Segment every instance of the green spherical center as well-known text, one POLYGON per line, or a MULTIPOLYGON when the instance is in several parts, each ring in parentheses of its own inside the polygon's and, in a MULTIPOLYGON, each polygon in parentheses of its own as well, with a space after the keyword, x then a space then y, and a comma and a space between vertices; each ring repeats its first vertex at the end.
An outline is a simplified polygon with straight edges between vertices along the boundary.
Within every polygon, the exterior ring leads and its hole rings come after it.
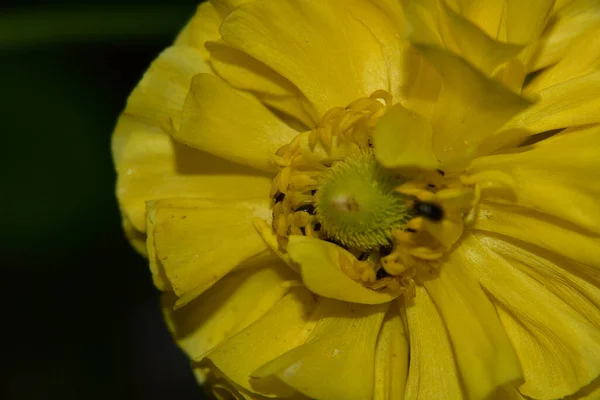
POLYGON ((402 178, 389 172, 378 163, 372 154, 365 154, 358 157, 338 162, 332 166, 320 187, 316 197, 316 213, 323 230, 328 236, 346 246, 366 250, 388 245, 392 237, 392 232, 403 227, 411 215, 408 200, 405 196, 395 191, 396 187, 403 183, 402 178))

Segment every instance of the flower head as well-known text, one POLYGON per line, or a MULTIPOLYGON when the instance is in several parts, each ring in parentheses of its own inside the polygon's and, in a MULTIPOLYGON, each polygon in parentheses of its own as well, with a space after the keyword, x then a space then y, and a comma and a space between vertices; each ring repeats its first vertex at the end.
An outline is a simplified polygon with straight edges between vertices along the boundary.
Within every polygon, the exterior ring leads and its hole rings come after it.
POLYGON ((583 398, 591 393, 600 372, 600 99, 600 5, 589 0, 513 2, 509 1, 281 0, 214 0, 204 4, 172 45, 157 58, 133 93, 114 133, 113 150, 119 176, 118 191, 125 229, 134 246, 148 256, 155 285, 165 292, 164 310, 175 339, 193 361, 199 380, 213 387, 215 396, 240 398, 393 399, 583 398))

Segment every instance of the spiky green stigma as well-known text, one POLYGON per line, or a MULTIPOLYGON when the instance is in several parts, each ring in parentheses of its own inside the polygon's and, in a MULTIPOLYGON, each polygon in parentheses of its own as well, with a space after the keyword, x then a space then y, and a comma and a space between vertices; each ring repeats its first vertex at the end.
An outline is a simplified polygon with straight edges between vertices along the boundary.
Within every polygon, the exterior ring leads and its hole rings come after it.
POLYGON ((345 246, 368 250, 389 244, 392 237, 392 231, 403 227, 412 215, 408 199, 403 195, 393 190, 403 182, 402 178, 394 175, 385 169, 377 162, 372 154, 368 153, 355 158, 351 158, 338 162, 331 167, 319 188, 316 197, 316 216, 324 231, 328 236, 345 246))

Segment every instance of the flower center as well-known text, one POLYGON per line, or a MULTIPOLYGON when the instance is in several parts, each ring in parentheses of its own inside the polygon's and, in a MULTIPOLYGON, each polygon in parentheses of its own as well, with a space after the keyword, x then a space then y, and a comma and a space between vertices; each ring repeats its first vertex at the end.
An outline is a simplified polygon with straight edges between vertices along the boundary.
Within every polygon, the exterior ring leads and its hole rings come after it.
POLYGON ((291 143, 280 148, 272 159, 281 169, 273 182, 271 192, 273 215, 272 228, 277 237, 279 249, 284 253, 290 235, 303 235, 337 244, 341 252, 351 254, 340 258, 342 270, 353 279, 375 291, 398 291, 411 296, 415 284, 436 272, 438 261, 462 234, 465 217, 476 202, 476 195, 473 185, 464 184, 458 175, 448 176, 441 170, 409 172, 388 170, 377 162, 371 138, 376 122, 391 104, 391 96, 386 91, 377 91, 369 97, 357 100, 344 108, 335 108, 326 113, 321 121, 312 131, 299 134, 291 143))
POLYGON ((326 235, 348 248, 356 248, 366 251, 383 246, 388 246, 392 243, 394 230, 402 229, 414 213, 410 209, 406 196, 394 190, 403 183, 403 179, 388 172, 377 163, 371 152, 334 164, 324 177, 316 195, 316 217, 326 235))

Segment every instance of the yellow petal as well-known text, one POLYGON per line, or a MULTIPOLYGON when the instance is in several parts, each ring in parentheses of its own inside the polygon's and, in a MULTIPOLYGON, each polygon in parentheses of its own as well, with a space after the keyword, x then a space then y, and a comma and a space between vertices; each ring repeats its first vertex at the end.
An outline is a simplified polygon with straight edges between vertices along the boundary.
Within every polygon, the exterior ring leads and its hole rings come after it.
POLYGON ((405 80, 401 89, 402 93, 401 104, 407 108, 429 119, 432 117, 435 105, 442 86, 442 81, 440 76, 434 67, 412 46, 408 46, 404 54, 402 68, 405 72, 406 76, 405 80))
POLYGON ((433 302, 423 287, 417 285, 414 303, 406 305, 406 313, 407 325, 410 336, 410 365, 405 398, 413 400, 460 400, 464 399, 456 367, 452 346, 447 334, 446 328, 433 302))
POLYGON ((529 400, 525 397, 520 393, 519 393, 518 389, 512 386, 504 386, 506 387, 499 388, 494 395, 489 398, 489 400, 529 400))
POLYGON ((572 396, 568 396, 565 400, 598 400, 600 397, 600 378, 598 378, 590 384, 583 388, 578 392, 572 396))
POLYGON ((389 308, 379 333, 375 357, 375 378, 373 400, 403 400, 405 392, 407 378, 408 374, 409 346, 407 334, 398 308, 395 304, 389 308))
POLYGON ((210 351, 260 318, 269 310, 285 295, 288 290, 286 282, 294 277, 293 271, 276 259, 262 267, 236 271, 226 276, 200 296, 181 308, 173 310, 176 300, 175 296, 165 295, 163 303, 163 309, 171 331, 178 344, 186 353, 191 360, 199 361, 210 351))
POLYGON ((589 28, 597 26, 600 22, 600 9, 596 0, 575 0, 560 8, 555 15, 554 14, 548 23, 547 28, 542 37, 532 63, 529 68, 531 72, 551 65, 562 59, 570 47, 578 38, 582 38, 586 35, 589 28))
POLYGON ((196 48, 184 46, 176 46, 165 49, 152 64, 129 98, 124 113, 138 117, 142 121, 162 128, 169 133, 173 128, 178 129, 180 124, 182 110, 193 76, 199 73, 210 73, 210 68, 206 63, 201 52, 196 48))
POLYGON ((511 127, 524 128, 536 133, 575 126, 591 124, 600 122, 600 115, 597 111, 600 107, 600 99, 597 95, 600 91, 600 72, 593 72, 556 85, 537 92, 538 98, 536 104, 513 118, 506 126, 511 127))
POLYGON ((583 231, 565 221, 519 207, 505 205, 489 202, 480 203, 474 228, 480 230, 512 237, 538 247, 561 255, 577 262, 576 269, 585 275, 600 282, 600 275, 597 270, 600 269, 600 260, 597 256, 600 252, 600 239, 598 235, 583 231))
POLYGON ((197 11, 194 15, 178 35, 174 43, 175 46, 188 46, 198 49, 204 57, 205 61, 209 59, 209 54, 205 46, 205 42, 216 40, 220 38, 219 28, 222 21, 222 17, 211 2, 204 2, 197 7, 197 11))
POLYGON ((209 0, 210 3, 218 10, 221 15, 225 16, 227 15, 236 8, 246 3, 251 2, 255 0, 209 0))
POLYGON ((254 170, 232 163, 204 152, 199 151, 175 143, 160 128, 141 122, 136 118, 125 115, 120 118, 113 137, 113 153, 118 174, 117 187, 117 194, 122 210, 136 230, 142 233, 146 233, 146 201, 156 199, 178 197, 205 197, 223 199, 243 198, 264 196, 269 190, 272 180, 263 176, 253 175, 254 170))
POLYGON ((458 8, 460 13, 482 29, 491 37, 505 42, 521 44, 528 44, 540 35, 546 24, 548 14, 554 4, 554 0, 520 1, 508 0, 489 0, 484 2, 476 0, 457 0, 458 8))
POLYGON ((284 354, 261 368, 257 373, 263 375, 274 372, 283 381, 311 398, 333 400, 362 400, 371 398, 373 394, 376 342, 388 304, 372 305, 355 304, 322 298, 319 303, 311 320, 317 321, 306 343, 284 354))
POLYGON ((543 89, 562 83, 574 78, 588 74, 598 69, 600 62, 600 25, 589 30, 586 34, 573 43, 566 51, 564 57, 560 59, 558 63, 543 71, 533 79, 531 83, 526 86, 525 93, 531 93, 538 92, 543 89))
POLYGON ((146 241, 147 239, 145 234, 137 230, 130 221, 128 216, 124 212, 122 215, 122 223, 123 231, 133 247, 136 251, 144 256, 148 255, 146 248, 146 241))
POLYGON ((243 262, 250 262, 252 256, 256 257, 268 249, 252 225, 252 219, 269 212, 267 201, 258 200, 242 202, 191 199, 156 200, 148 204, 149 215, 153 220, 153 233, 156 256, 164 268, 165 274, 176 294, 180 297, 179 306, 189 302, 243 262), (231 251, 233 245, 236 251, 231 251))
POLYGON ((295 86, 270 68, 243 52, 228 45, 224 41, 206 43, 206 47, 210 53, 210 64, 219 76, 235 88, 250 91, 263 102, 294 118, 303 125, 303 130, 309 130, 314 127, 318 119, 316 112, 295 86))
POLYGON ((135 118, 125 115, 120 118, 113 139, 113 152, 118 173, 117 186, 117 197, 124 213, 138 232, 146 233, 146 201, 151 200, 178 197, 204 197, 222 199, 229 199, 264 196, 269 190, 272 181, 265 176, 252 175, 255 171, 214 156, 176 143, 158 128, 141 122, 135 118))
POLYGON ((425 282, 425 287, 433 300, 448 331, 465 392, 469 399, 487 399, 498 387, 521 380, 522 376, 519 360, 491 302, 476 281, 465 268, 463 264, 471 261, 461 257, 461 253, 453 252, 448 260, 441 268, 439 277, 425 282))
POLYGON ((573 393, 591 382, 599 375, 598 362, 600 358, 600 330, 570 304, 568 304, 537 280, 529 276, 523 271, 526 266, 515 265, 515 247, 506 249, 506 243, 495 238, 476 234, 465 236, 461 245, 456 251, 462 252, 462 257, 469 261, 463 264, 477 275, 480 282, 497 304, 497 311, 518 355, 522 365, 525 381, 519 388, 521 393, 534 398, 557 399, 573 393))
POLYGON ((443 1, 438 1, 439 6, 434 4, 412 3, 407 10, 407 18, 409 22, 409 30, 408 39, 414 43, 444 48, 462 57, 489 77, 497 67, 514 57, 522 50, 523 46, 496 41, 489 36, 476 25, 455 12, 443 1))
POLYGON ((240 94, 216 77, 206 74, 199 74, 193 78, 192 84, 183 109, 181 129, 172 135, 177 141, 239 163, 264 170, 269 170, 274 168, 269 162, 269 158, 280 147, 290 142, 297 133, 265 108, 259 101, 249 95, 240 94))
POLYGON ((463 60, 443 50, 431 47, 418 46, 419 50, 424 56, 439 72, 443 79, 444 86, 438 100, 432 121, 433 135, 433 147, 436 158, 442 162, 473 151, 476 146, 488 136, 492 134, 512 117, 526 108, 530 105, 529 101, 513 93, 496 82, 487 78, 463 60))
POLYGON ((349 0, 335 0, 315 2, 310 0, 291 1, 257 1, 237 9, 226 18, 221 29, 224 41, 247 53, 291 81, 309 100, 321 116, 333 106, 343 106, 359 98, 366 97, 376 90, 384 89, 394 93, 397 89, 399 50, 400 42, 395 20, 391 19, 380 9, 365 1, 349 0))
POLYGON ((371 304, 387 303, 399 295, 374 291, 353 280, 340 269, 340 257, 355 258, 352 254, 334 244, 321 240, 302 236, 294 235, 289 238, 287 250, 292 260, 299 264, 302 275, 303 282, 312 292, 325 297, 354 303, 371 304))
POLYGON ((439 167, 439 163, 433 153, 431 138, 432 133, 430 124, 425 118, 397 104, 388 110, 378 121, 373 134, 373 141, 377 160, 387 168, 406 168, 435 169, 439 167))
POLYGON ((508 175, 514 179, 516 196, 518 204, 547 213, 555 217, 578 225, 593 232, 600 233, 600 204, 598 200, 600 196, 600 127, 592 127, 556 136, 537 143, 528 151, 523 151, 518 153, 485 157, 475 160, 473 164, 473 171, 499 171, 508 175))
POLYGON ((172 287, 166 274, 162 263, 159 259, 156 251, 156 247, 154 241, 155 219, 155 208, 150 208, 148 211, 146 228, 147 226, 147 233, 145 242, 146 246, 148 259, 153 282, 156 288, 162 291, 172 291, 172 287))
MULTIPOLYGON (((272 397, 287 397, 293 394, 294 390, 272 376, 250 377, 254 370, 263 364, 279 356, 294 347, 296 338, 305 327, 312 312, 315 304, 314 296, 309 292, 301 288, 295 288, 261 318, 210 352, 207 357, 223 372, 228 379, 248 390, 272 397)), ((248 302, 253 302, 254 298, 247 298, 248 302)))

